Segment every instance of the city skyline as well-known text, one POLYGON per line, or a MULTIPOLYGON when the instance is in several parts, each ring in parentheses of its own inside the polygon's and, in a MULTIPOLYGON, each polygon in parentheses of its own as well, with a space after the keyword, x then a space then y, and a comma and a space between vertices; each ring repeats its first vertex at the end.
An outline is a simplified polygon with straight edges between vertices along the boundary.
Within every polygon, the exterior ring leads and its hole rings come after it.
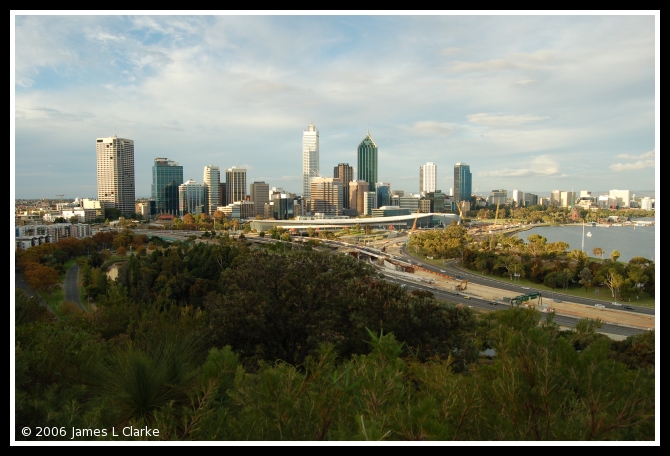
MULTIPOLYGON (((301 194, 301 132, 312 119, 320 127, 319 166, 324 171, 340 163, 357 163, 356 146, 368 130, 379 147, 377 180, 411 193, 418 187, 417 166, 430 161, 444 171, 465 160, 472 168, 472 186, 485 196, 491 189, 514 189, 545 195, 557 188, 655 190, 658 183, 655 166, 657 125, 658 16, 647 14, 536 16, 517 15, 390 15, 314 16, 308 25, 298 16, 83 16, 25 13, 15 13, 11 39, 14 45, 12 154, 15 197, 36 198, 62 193, 67 198, 96 196, 95 158, 90 139, 117 135, 135 140, 136 197, 151 196, 151 166, 155 157, 168 157, 184 166, 184 178, 198 176, 206 164, 247 169, 249 182, 260 181, 301 194)), ((454 186, 452 173, 440 172, 436 188, 446 193, 454 186)))

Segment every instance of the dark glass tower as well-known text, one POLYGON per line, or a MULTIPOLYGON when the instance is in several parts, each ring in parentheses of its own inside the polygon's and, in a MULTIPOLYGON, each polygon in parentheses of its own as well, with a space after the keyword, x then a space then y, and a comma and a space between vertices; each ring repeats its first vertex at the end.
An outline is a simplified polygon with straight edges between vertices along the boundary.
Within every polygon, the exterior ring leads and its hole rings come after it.
POLYGON ((358 145, 357 154, 357 163, 358 167, 357 172, 358 173, 357 180, 362 180, 368 182, 370 191, 374 191, 377 182, 378 164, 378 148, 368 131, 368 133, 362 142, 358 145))
POLYGON ((465 163, 457 163, 454 167, 454 201, 470 201, 472 194, 472 176, 469 165, 465 163))
POLYGON ((152 197, 156 204, 155 213, 151 215, 166 213, 171 214, 175 216, 179 216, 179 193, 178 195, 179 186, 184 182, 183 177, 183 166, 166 158, 155 158, 152 170, 152 197))

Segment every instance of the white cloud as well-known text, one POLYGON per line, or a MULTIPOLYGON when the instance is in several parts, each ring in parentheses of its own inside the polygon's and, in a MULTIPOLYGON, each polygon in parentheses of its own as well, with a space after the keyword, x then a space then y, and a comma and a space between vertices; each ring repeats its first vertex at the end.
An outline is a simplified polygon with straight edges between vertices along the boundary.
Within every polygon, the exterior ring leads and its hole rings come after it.
POLYGON ((424 134, 435 134, 439 135, 444 136, 450 135, 453 131, 453 127, 449 124, 432 121, 421 121, 414 124, 413 128, 417 133, 424 134))
POLYGON ((637 170, 648 168, 655 168, 655 151, 653 150, 637 156, 626 154, 621 154, 617 155, 617 158, 637 160, 637 161, 630 163, 618 163, 610 165, 609 169, 612 171, 619 172, 637 170))
POLYGON ((466 116, 469 122, 490 127, 510 127, 535 122, 547 119, 548 117, 525 115, 508 115, 484 113, 479 113, 475 114, 471 114, 466 116))
POLYGON ((529 163, 520 163, 518 168, 505 168, 493 171, 484 171, 478 174, 482 177, 500 178, 501 177, 541 177, 558 176, 560 172, 559 164, 554 157, 547 155, 541 155, 531 159, 529 163))
POLYGON ((647 159, 653 159, 655 155, 655 151, 653 150, 651 151, 650 151, 640 155, 620 154, 617 155, 617 158, 626 159, 630 159, 634 160, 638 159, 642 160, 647 159))

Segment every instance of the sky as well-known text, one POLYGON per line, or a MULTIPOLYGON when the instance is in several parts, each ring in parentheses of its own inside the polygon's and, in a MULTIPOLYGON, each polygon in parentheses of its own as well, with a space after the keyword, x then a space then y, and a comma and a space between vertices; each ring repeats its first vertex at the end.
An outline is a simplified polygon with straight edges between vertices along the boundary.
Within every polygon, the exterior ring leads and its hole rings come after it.
POLYGON ((12 11, 12 146, 14 198, 97 197, 95 140, 115 135, 135 141, 136 198, 151 196, 151 168, 155 157, 165 157, 184 166, 184 178, 202 182, 204 165, 247 168, 247 184, 258 180, 300 195, 302 187, 302 134, 312 120, 320 133, 320 175, 330 178, 338 162, 356 166, 356 148, 369 131, 379 148, 378 181, 391 183, 391 190, 419 192, 419 167, 428 161, 437 164, 437 188, 447 193, 453 186, 453 167, 458 162, 470 165, 473 190, 486 197, 492 189, 520 190, 546 196, 554 189, 655 191, 657 183, 659 17, 655 11, 555 15, 543 13, 431 14, 407 12, 306 15, 299 12, 276 14, 192 14, 120 12, 42 13, 12 11))

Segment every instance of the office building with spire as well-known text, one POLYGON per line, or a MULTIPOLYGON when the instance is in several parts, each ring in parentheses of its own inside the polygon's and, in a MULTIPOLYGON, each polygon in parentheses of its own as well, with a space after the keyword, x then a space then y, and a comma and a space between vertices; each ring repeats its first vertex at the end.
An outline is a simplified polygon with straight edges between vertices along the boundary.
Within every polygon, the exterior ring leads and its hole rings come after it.
POLYGON ((319 165, 319 133, 318 131, 311 121, 307 128, 307 129, 303 131, 302 146, 303 172, 303 179, 302 198, 309 198, 311 191, 311 183, 314 178, 320 176, 319 165))
POLYGON ((170 214, 174 216, 178 216, 180 211, 179 194, 179 186, 184 182, 183 177, 183 167, 177 163, 166 158, 155 158, 152 170, 152 176, 151 197, 155 203, 155 214, 170 214))
POLYGON ((135 214, 135 182, 134 159, 134 140, 119 138, 115 135, 107 138, 97 138, 96 143, 97 169, 98 199, 103 208, 114 208, 127 215, 135 214))
POLYGON ((470 201, 472 197, 472 176, 469 165, 461 162, 454 165, 454 192, 453 199, 455 202, 464 201, 470 201))
POLYGON ((374 191, 378 175, 378 149, 377 145, 371 136, 369 130, 366 136, 357 147, 357 179, 366 181, 368 184, 369 191, 374 191))

